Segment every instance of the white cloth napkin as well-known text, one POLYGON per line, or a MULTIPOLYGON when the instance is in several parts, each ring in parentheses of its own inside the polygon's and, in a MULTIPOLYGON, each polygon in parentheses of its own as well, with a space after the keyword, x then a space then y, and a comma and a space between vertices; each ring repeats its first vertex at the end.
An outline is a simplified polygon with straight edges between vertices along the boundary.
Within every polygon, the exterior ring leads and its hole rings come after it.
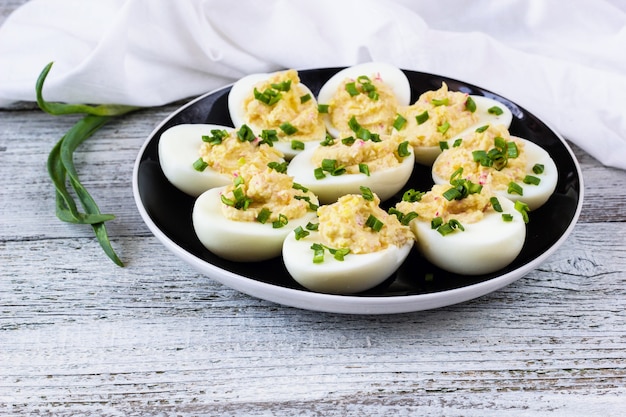
POLYGON ((606 165, 626 169, 626 0, 470 0, 315 0, 185 0, 32 0, 11 14, 0 29, 0 108, 17 101, 33 101, 36 76, 49 61, 55 62, 43 92, 47 100, 90 103, 112 103, 154 106, 201 94, 231 82, 245 74, 289 68, 300 69, 349 65, 372 60, 389 62, 402 68, 439 74, 469 82, 505 96, 534 113, 606 165))

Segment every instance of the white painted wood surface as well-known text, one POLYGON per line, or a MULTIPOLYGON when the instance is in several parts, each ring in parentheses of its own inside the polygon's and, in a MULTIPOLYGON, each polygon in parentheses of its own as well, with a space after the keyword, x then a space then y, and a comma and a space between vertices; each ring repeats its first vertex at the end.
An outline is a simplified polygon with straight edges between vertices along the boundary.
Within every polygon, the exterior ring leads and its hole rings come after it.
MULTIPOLYGON (((432 311, 386 316, 360 316, 325 314, 284 307, 243 295, 196 273, 157 242, 140 219, 131 192, 132 165, 140 147, 153 128, 177 106, 173 105, 128 115, 106 126, 77 150, 76 159, 81 177, 104 211, 119 216, 108 225, 113 244, 128 266, 120 269, 104 257, 89 227, 61 223, 54 215, 53 189, 44 166, 49 150, 77 118, 49 116, 33 108, 0 112, 0 415, 144 416, 149 415, 273 416, 418 415, 476 416, 626 416, 626 172, 604 167, 575 147, 586 181, 586 199, 580 221, 565 244, 538 269, 504 289, 472 301, 432 311)), ((0 6, 2 17, 22 2, 11 1, 0 6)))

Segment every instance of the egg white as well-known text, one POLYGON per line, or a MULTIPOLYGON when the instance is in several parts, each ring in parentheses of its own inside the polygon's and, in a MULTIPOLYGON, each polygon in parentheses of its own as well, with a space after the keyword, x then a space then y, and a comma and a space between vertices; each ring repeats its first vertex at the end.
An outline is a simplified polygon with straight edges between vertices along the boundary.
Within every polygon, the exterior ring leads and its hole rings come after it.
MULTIPOLYGON (((526 173, 537 177, 541 180, 538 185, 526 184, 521 181, 517 182, 521 187, 523 191, 523 195, 512 193, 508 193, 506 189, 502 190, 493 190, 494 194, 499 197, 504 197, 514 201, 520 201, 526 203, 530 210, 534 210, 542 206, 548 200, 555 190, 558 180, 558 170, 555 163, 546 150, 542 148, 538 145, 526 139, 516 137, 515 139, 524 142, 524 150, 527 156, 526 173), (533 174, 532 169, 535 164, 540 164, 544 165, 544 170, 542 174, 533 174)), ((433 168, 432 173, 433 181, 437 184, 445 184, 449 183, 449 178, 445 179, 439 176, 433 168)))
POLYGON ((433 264, 445 270, 462 275, 479 275, 494 272, 510 264, 519 254, 523 246, 526 235, 526 226, 521 214, 516 210, 512 201, 502 197, 497 197, 504 212, 513 215, 513 220, 509 222, 502 220, 502 213, 493 211, 487 212, 481 220, 475 223, 463 224, 464 231, 457 229, 453 233, 443 236, 436 229, 432 229, 430 221, 426 221, 415 219, 410 224, 411 229, 415 235, 417 247, 424 257, 433 264))
MULTIPOLYGON (((232 86, 228 96, 228 107, 230 116, 235 128, 239 128, 245 124, 249 126, 255 134, 259 135, 262 131, 263 127, 250 122, 245 110, 244 103, 246 99, 254 89, 255 85, 266 80, 276 73, 254 73, 246 76, 235 82, 232 86)), ((287 160, 292 158, 300 151, 292 149, 291 145, 291 141, 278 141, 273 143, 273 146, 284 154, 287 160)), ((313 138, 309 141, 304 141, 305 148, 316 146, 318 142, 324 140, 324 136, 317 138, 313 138)), ((311 90, 303 83, 297 84, 307 93, 311 96, 313 101, 316 101, 315 96, 311 90)))
POLYGON ((221 195, 227 187, 219 187, 204 192, 197 199, 192 210, 192 221, 195 232, 201 243, 212 252, 225 259, 240 262, 249 262, 265 260, 280 256, 283 241, 287 235, 299 226, 305 227, 307 223, 316 221, 316 212, 307 212, 303 217, 289 219, 287 225, 280 228, 273 228, 271 221, 264 224, 257 222, 236 221, 224 217, 221 210, 221 195))
MULTIPOLYGON (((467 128, 448 141, 450 147, 455 140, 464 136, 474 131, 478 128, 485 125, 491 125, 500 124, 509 127, 512 121, 512 112, 503 104, 495 100, 482 96, 470 95, 476 104, 475 114, 479 117, 478 121, 467 128), (488 109, 494 106, 499 107, 503 112, 499 115, 489 113, 488 109)), ((415 159, 417 163, 428 166, 432 165, 434 161, 442 151, 440 145, 435 146, 414 146, 415 159)))
POLYGON ((163 132, 158 143, 158 152, 161 169, 169 182, 185 193, 195 197, 207 190, 214 187, 218 187, 230 184, 232 177, 218 172, 208 167, 202 173, 193 168, 193 163, 198 159, 203 135, 210 135, 211 130, 215 129, 233 131, 232 127, 210 124, 180 124, 172 127, 163 132))
MULTIPOLYGON (((318 103, 323 104, 328 104, 341 84, 346 78, 355 79, 363 75, 370 77, 374 74, 379 74, 384 82, 390 86, 400 105, 408 105, 411 97, 411 89, 409 81, 407 77, 402 70, 397 67, 387 63, 381 62, 369 62, 352 66, 341 70, 332 76, 321 88, 318 95, 318 103)), ((324 119, 327 131, 334 137, 338 137, 340 133, 331 122, 329 114, 323 114, 324 119)))
POLYGON ((323 179, 316 179, 314 172, 316 166, 310 161, 316 148, 311 148, 303 151, 291 160, 287 169, 287 174, 293 177, 295 182, 307 187, 316 195, 322 204, 334 203, 340 197, 347 194, 361 194, 360 186, 369 187, 382 201, 389 199, 406 185, 412 173, 414 166, 414 152, 404 158, 399 165, 382 170, 372 171, 369 176, 362 173, 333 176, 327 174, 323 179))
POLYGON ((361 292, 377 286, 388 278, 397 270, 407 257, 413 245, 413 239, 402 247, 392 246, 377 252, 365 254, 347 254, 343 261, 338 261, 327 250, 323 262, 319 263, 313 263, 313 251, 310 246, 315 243, 320 243, 319 232, 312 232, 307 236, 296 241, 295 233, 291 233, 285 238, 282 249, 283 261, 288 272, 298 283, 312 291, 337 294, 349 294, 361 292))

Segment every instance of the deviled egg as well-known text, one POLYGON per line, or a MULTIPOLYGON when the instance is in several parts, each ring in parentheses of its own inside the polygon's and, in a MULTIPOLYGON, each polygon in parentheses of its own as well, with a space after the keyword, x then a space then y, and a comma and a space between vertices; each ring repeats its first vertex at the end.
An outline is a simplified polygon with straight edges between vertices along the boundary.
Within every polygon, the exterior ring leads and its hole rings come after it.
POLYGON ((324 139, 326 134, 325 125, 318 111, 317 100, 309 88, 301 82, 296 70, 292 69, 273 73, 259 73, 246 76, 234 83, 229 93, 228 100, 228 106, 231 118, 235 127, 239 127, 245 124, 251 127, 255 132, 268 131, 273 131, 275 139, 274 146, 278 149, 289 159, 302 149, 324 139))
POLYGON ((398 106, 409 105, 411 92, 408 79, 402 70, 390 64, 379 62, 370 62, 345 68, 334 75, 322 86, 318 95, 318 100, 328 132, 334 137, 338 137, 340 133, 348 130, 349 121, 354 117, 360 125, 374 133, 381 134, 389 134, 396 116, 398 106))
POLYGON ((414 165, 413 151, 407 142, 402 143, 393 138, 371 134, 362 135, 365 139, 359 138, 357 134, 347 134, 341 139, 329 138, 317 147, 305 150, 291 160, 286 172, 294 177, 295 181, 312 190, 319 198, 322 203, 332 203, 345 194, 359 193, 361 185, 368 187, 384 201, 388 199, 404 187, 411 175, 414 165))
POLYGON ((400 107, 393 125, 394 129, 393 134, 398 136, 404 140, 408 140, 414 149, 416 161, 423 165, 431 165, 435 159, 441 152, 441 144, 464 135, 480 126, 488 124, 502 124, 508 128, 512 120, 512 113, 506 106, 490 98, 453 91, 449 90, 446 83, 442 83, 441 89, 423 92, 416 102, 411 105, 400 107))
POLYGON ((430 191, 424 194, 406 192, 409 197, 396 204, 395 211, 399 217, 406 219, 416 238, 416 245, 423 256, 433 264, 447 271, 465 275, 477 275, 491 273, 507 266, 518 256, 524 244, 526 233, 527 210, 524 206, 503 197, 494 197, 482 192, 482 187, 464 180, 453 180, 449 185, 434 185, 430 191))
POLYGON ((495 195, 505 197, 514 201, 520 200, 528 205, 532 211, 546 202, 555 190, 558 179, 558 171, 554 162, 545 149, 530 141, 510 135, 506 127, 502 125, 485 125, 459 140, 456 145, 452 145, 438 156, 432 167, 433 182, 444 185, 457 170, 462 169, 464 178, 490 188, 495 195))
POLYGON ((176 187, 182 191, 194 197, 211 188, 228 185, 232 180, 233 173, 237 172, 244 163, 265 167, 269 162, 284 163, 283 154, 268 144, 261 141, 247 126, 243 126, 238 130, 225 126, 209 124, 182 124, 171 127, 162 133, 158 145, 158 150, 160 165, 166 178, 176 187))
POLYGON ((313 193, 294 183, 292 178, 276 169, 270 168, 259 170, 254 167, 246 166, 234 178, 231 185, 212 189, 205 192, 198 197, 193 208, 192 216, 193 226, 199 240, 209 250, 222 258, 234 261, 245 262, 266 260, 280 255, 283 241, 288 234, 297 227, 303 227, 316 220, 317 198, 313 193))
POLYGON ((396 217, 379 208, 380 199, 368 189, 364 187, 362 194, 352 194, 341 197, 338 202, 318 208, 319 222, 313 227, 297 229, 288 235, 283 244, 283 261, 290 275, 299 283, 310 290, 328 293, 344 294, 357 293, 372 288, 381 283, 394 273, 407 257, 413 245, 413 236, 408 226, 402 225, 396 217))

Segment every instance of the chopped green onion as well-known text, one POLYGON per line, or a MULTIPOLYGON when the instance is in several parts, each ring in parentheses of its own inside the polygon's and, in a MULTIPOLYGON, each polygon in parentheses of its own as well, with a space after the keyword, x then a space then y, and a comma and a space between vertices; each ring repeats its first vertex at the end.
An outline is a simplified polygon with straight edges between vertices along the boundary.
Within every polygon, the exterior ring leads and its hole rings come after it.
POLYGON ((490 202, 493 208, 496 212, 502 212, 503 210, 501 205, 497 197, 491 197, 490 200, 490 202))
POLYGON ((314 175, 317 180, 319 180, 325 178, 326 176, 324 173, 322 168, 315 168, 314 171, 314 175))
POLYGON ((482 150, 476 150, 472 152, 472 156, 474 161, 479 163, 480 165, 485 167, 489 167, 493 166, 493 161, 488 155, 486 151, 482 150))
POLYGON ((455 140, 453 144, 453 147, 457 147, 461 146, 463 139, 461 138, 459 138, 455 140))
POLYGON ((384 225, 384 223, 374 216, 370 214, 368 218, 365 223, 366 224, 364 225, 369 227, 376 232, 380 231, 384 225))
POLYGON ((321 146, 332 146, 335 142, 334 138, 331 135, 327 134, 326 133, 325 139, 322 141, 320 143, 321 146))
POLYGON ((262 208, 258 215, 256 219, 259 223, 265 224, 270 217, 272 212, 268 209, 265 207, 263 208, 262 208))
POLYGON ((302 226, 299 226, 294 229, 295 239, 298 240, 299 240, 309 235, 311 233, 308 231, 303 229, 302 226))
POLYGON ((439 132, 443 135, 449 130, 450 126, 450 124, 446 121, 441 125, 437 127, 438 132, 439 132))
POLYGON ((288 135, 292 135, 298 132, 298 129, 292 125, 288 122, 283 122, 279 127, 284 133, 288 135))
POLYGON ((351 136, 341 139, 342 144, 347 145, 345 146, 350 146, 354 144, 356 140, 353 136, 351 136))
POLYGON ((424 111, 424 112, 420 114, 415 117, 417 124, 420 125, 426 122, 429 118, 429 116, 428 111, 424 111))
POLYGON ((516 143, 512 141, 510 141, 506 143, 507 155, 507 157, 513 159, 518 157, 519 155, 519 151, 516 143))
POLYGON ((202 172, 208 167, 208 163, 206 163, 202 158, 198 158, 193 164, 193 168, 197 171, 202 172))
POLYGON ((519 212, 520 212, 525 223, 529 223, 529 217, 528 213, 530 210, 528 205, 519 200, 515 201, 515 209, 519 212))
POLYGON ((530 175, 526 175, 523 181, 525 184, 534 185, 539 185, 541 181, 541 179, 537 177, 530 175))
POLYGON ((306 94, 300 97, 300 103, 303 104, 311 100, 312 98, 313 97, 309 94, 306 94))
POLYGON ((349 126, 352 131, 356 133, 361 129, 361 126, 356 119, 355 116, 352 116, 348 123, 349 126))
POLYGON ((359 95, 360 93, 357 88, 355 82, 351 82, 346 84, 345 89, 351 97, 353 97, 359 95))
POLYGON ((203 135, 202 138, 203 142, 206 142, 212 145, 217 145, 221 144, 223 139, 228 136, 228 132, 225 130, 216 129, 212 129, 211 131, 211 135, 203 135))
POLYGON ((473 113, 475 112, 477 107, 475 102, 472 98, 471 96, 468 96, 466 101, 465 104, 465 109, 473 113))
POLYGON ((271 84, 271 87, 276 90, 280 91, 287 92, 290 90, 291 84, 291 80, 286 80, 284 81, 279 83, 275 83, 271 84))
POLYGON ((315 244, 312 244, 311 248, 314 252, 313 262, 316 263, 322 263, 324 260, 324 255, 325 249, 323 245, 317 243, 313 243, 315 244))
POLYGON ((254 97, 259 101, 267 105, 272 106, 278 102, 283 96, 277 91, 271 88, 269 88, 262 92, 259 92, 255 87, 254 92, 254 97))
POLYGON ((438 229, 443 223, 443 219, 440 217, 436 217, 431 220, 431 229, 438 229))
POLYGON ((455 187, 453 187, 444 192, 442 195, 446 200, 450 201, 455 200, 459 200, 463 198, 463 195, 461 191, 460 191, 455 187))
POLYGON ((302 191, 305 193, 306 193, 310 190, 308 188, 298 183, 294 182, 292 185, 292 187, 293 189, 302 191))
POLYGON ((440 141, 439 144, 439 146, 442 152, 443 151, 449 149, 449 145, 447 141, 440 141))
POLYGON ((545 168, 543 164, 535 164, 532 169, 533 173, 538 174, 538 175, 543 173, 545 168))
POLYGON ((425 195, 425 192, 421 192, 417 191, 414 189, 409 189, 403 193, 402 201, 412 202, 416 202, 421 201, 422 197, 425 195))
POLYGON ((237 132, 237 136, 240 141, 243 142, 252 142, 257 138, 252 130, 248 125, 245 124, 241 126, 241 127, 237 132))
POLYGON ((305 148, 305 144, 301 141, 296 140, 292 140, 291 143, 291 149, 294 150, 304 150, 305 148))
POLYGON ((523 188, 518 184, 514 182, 510 182, 508 185, 508 187, 507 192, 510 194, 517 194, 521 196, 523 196, 523 188))
POLYGON ((502 220, 506 222, 510 222, 513 221, 513 215, 512 215, 508 213, 502 213, 502 220))
POLYGON ((345 248, 337 249, 327 248, 332 255, 333 255, 335 259, 339 261, 343 261, 346 255, 350 254, 350 250, 349 248, 345 248))
POLYGON ((397 150, 398 156, 402 158, 407 157, 411 154, 409 150, 409 141, 405 141, 401 143, 398 146, 397 150))
POLYGON ((272 227, 275 228, 281 228, 288 224, 288 219, 285 215, 281 214, 280 214, 277 220, 272 223, 272 227))
POLYGON ((373 201, 374 199, 374 195, 370 188, 364 186, 360 186, 360 190, 363 198, 368 201, 373 201))
POLYGON ((498 106, 494 106, 488 109, 488 111, 489 114, 499 115, 503 114, 503 110, 499 107, 498 106))
POLYGON ((449 100, 447 97, 443 99, 432 99, 431 102, 434 106, 442 106, 442 105, 446 106, 449 104, 449 100))
POLYGON ((480 133, 482 133, 486 131, 489 127, 489 125, 485 125, 483 126, 482 126, 476 129, 475 132, 480 133))
POLYGON ((272 161, 267 164, 268 167, 280 173, 286 173, 288 164, 287 162, 280 163, 278 162, 272 161))
POLYGON ((318 211, 316 210, 320 207, 310 201, 310 197, 306 196, 297 195, 293 197, 295 198, 293 199, 305 201, 309 204, 308 205, 310 210, 313 211, 318 211))
POLYGON ((276 130, 271 129, 269 130, 262 130, 260 137, 261 137, 261 140, 259 144, 263 144, 264 143, 270 145, 268 146, 273 146, 273 142, 278 141, 278 138, 276 130))
POLYGON ((438 232, 443 236, 445 236, 453 232, 457 229, 463 231, 465 230, 461 223, 457 220, 455 219, 450 219, 447 223, 440 225, 437 229, 438 232))
POLYGON ((407 119, 402 116, 403 115, 397 114, 397 116, 393 124, 393 128, 398 131, 402 129, 405 125, 407 121, 407 119))
POLYGON ((359 172, 365 174, 366 176, 370 176, 370 173, 368 165, 364 163, 360 163, 358 164, 359 170, 359 172))
POLYGON ((327 104, 318 104, 318 111, 319 113, 323 113, 325 114, 329 113, 329 105, 327 104))
POLYGON ((317 231, 319 227, 319 223, 314 223, 308 222, 306 226, 304 227, 308 230, 313 231, 317 231))
POLYGON ((401 224, 406 226, 407 225, 414 219, 418 217, 418 213, 412 211, 403 215, 401 220, 401 224))

